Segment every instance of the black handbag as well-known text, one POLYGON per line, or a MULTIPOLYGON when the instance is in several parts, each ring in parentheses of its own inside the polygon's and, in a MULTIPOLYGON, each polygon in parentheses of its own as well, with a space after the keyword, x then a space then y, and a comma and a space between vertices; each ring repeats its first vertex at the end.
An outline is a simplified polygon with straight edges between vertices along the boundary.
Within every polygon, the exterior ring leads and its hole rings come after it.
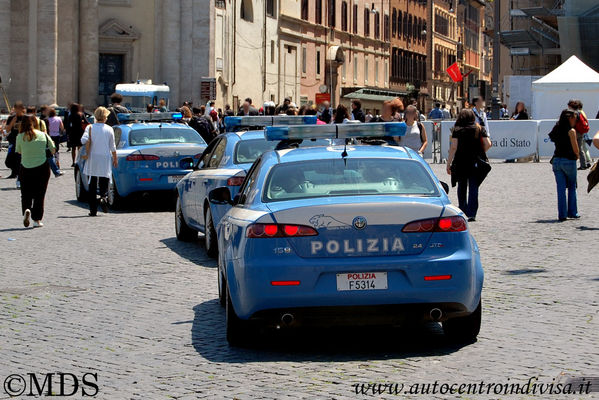
POLYGON ((46 134, 45 133, 46 137, 46 150, 45 148, 46 154, 46 158, 48 159, 53 157, 54 156, 50 148, 49 149, 48 135, 46 134))
POLYGON ((480 157, 476 160, 475 169, 475 176, 477 179, 479 184, 480 184, 484 181, 491 170, 492 168, 488 160, 486 160, 480 157))

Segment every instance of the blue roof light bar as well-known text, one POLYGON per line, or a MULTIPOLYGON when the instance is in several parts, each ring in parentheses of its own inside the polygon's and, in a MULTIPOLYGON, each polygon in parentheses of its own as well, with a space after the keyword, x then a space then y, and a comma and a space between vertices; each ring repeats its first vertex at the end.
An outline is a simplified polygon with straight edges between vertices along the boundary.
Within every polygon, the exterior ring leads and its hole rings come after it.
POLYGON ((391 122, 389 123, 342 124, 337 125, 333 124, 329 125, 299 126, 272 126, 266 127, 265 136, 266 140, 285 140, 316 139, 327 138, 331 139, 338 138, 355 138, 386 137, 390 136, 399 137, 406 135, 407 125, 402 122, 391 122))

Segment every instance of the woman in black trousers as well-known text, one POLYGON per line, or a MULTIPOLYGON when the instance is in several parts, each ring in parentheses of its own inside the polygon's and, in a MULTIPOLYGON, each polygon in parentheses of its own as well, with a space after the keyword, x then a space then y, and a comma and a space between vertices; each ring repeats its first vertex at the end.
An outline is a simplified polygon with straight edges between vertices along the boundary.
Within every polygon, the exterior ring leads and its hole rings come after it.
POLYGON ((455 124, 451 139, 451 145, 447 162, 447 173, 452 175, 452 184, 458 186, 457 192, 458 196, 459 207, 466 215, 469 221, 475 221, 478 208, 478 190, 481 183, 479 171, 483 162, 487 162, 486 153, 492 144, 488 135, 484 128, 476 123, 476 119, 474 113, 471 109, 462 109, 459 114, 455 124))

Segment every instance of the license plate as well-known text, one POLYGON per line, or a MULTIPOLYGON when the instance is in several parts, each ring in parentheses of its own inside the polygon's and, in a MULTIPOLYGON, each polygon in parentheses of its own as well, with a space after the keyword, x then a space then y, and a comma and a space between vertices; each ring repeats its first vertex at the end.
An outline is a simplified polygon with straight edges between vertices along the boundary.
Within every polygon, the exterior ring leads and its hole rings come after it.
POLYGON ((180 181, 184 176, 185 175, 174 175, 172 176, 168 176, 168 183, 176 183, 180 181))
POLYGON ((337 289, 338 291, 357 290, 383 290, 388 288, 387 277, 387 272, 360 272, 358 273, 345 273, 336 275, 337 289))

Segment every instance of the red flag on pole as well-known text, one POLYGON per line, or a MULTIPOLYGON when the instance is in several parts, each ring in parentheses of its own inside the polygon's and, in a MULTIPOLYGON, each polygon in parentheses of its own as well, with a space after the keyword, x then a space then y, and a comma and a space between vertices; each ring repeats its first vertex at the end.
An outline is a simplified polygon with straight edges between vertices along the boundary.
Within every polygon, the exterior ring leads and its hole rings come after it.
POLYGON ((454 82, 459 82, 463 81, 463 77, 460 70, 458 65, 456 61, 446 70, 450 77, 454 82))

